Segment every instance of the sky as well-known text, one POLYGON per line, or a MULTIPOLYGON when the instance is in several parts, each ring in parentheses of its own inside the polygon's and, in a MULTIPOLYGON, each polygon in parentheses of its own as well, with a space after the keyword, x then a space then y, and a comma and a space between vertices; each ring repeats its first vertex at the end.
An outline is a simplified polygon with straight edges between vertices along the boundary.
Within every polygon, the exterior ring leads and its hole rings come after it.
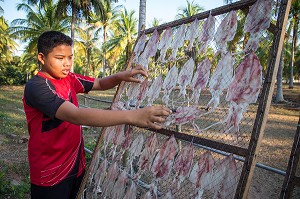
MULTIPOLYGON (((150 23, 156 18, 162 22, 160 24, 172 21, 178 12, 178 8, 184 7, 188 4, 186 0, 147 0, 146 7, 146 28, 148 28, 150 23)), ((20 18, 25 18, 26 14, 22 11, 17 11, 16 6, 17 4, 22 2, 22 0, 4 0, 4 2, 0 1, 0 5, 4 11, 4 18, 8 21, 9 25, 13 19, 20 18)), ((206 10, 210 10, 218 7, 223 6, 223 0, 189 0, 190 2, 194 1, 194 3, 198 4, 206 10)), ((119 0, 119 3, 124 5, 128 11, 135 10, 135 15, 138 20, 139 0, 119 0)), ((21 44, 20 48, 25 45, 21 44)))

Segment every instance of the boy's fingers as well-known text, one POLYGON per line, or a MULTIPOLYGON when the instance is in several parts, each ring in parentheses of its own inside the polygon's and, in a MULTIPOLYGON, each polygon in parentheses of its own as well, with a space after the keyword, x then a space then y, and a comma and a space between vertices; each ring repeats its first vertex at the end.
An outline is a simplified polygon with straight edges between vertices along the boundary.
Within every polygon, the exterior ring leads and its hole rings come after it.
POLYGON ((142 67, 144 66, 139 65, 133 69, 133 75, 140 74, 146 77, 148 77, 148 75, 147 70, 142 67))
POLYGON ((173 112, 171 110, 166 107, 162 106, 156 106, 156 115, 159 116, 168 116, 173 112))
POLYGON ((151 123, 149 127, 157 130, 159 130, 164 126, 157 124, 159 123, 152 122, 154 123, 151 123))

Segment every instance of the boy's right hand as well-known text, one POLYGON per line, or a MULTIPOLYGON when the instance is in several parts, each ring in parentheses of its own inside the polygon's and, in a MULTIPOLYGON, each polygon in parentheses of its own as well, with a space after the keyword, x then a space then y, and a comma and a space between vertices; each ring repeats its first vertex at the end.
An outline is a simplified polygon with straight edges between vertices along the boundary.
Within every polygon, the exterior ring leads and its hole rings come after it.
POLYGON ((167 116, 169 116, 172 112, 171 110, 163 106, 151 106, 149 107, 144 107, 146 108, 132 110, 131 124, 137 126, 141 127, 152 128, 158 130, 162 128, 167 116))

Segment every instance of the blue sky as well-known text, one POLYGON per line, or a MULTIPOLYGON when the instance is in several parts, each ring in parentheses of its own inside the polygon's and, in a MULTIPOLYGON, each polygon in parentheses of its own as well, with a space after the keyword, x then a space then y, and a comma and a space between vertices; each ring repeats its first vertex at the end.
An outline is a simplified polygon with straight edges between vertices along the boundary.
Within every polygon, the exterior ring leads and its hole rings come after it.
MULTIPOLYGON (((184 7, 187 5, 186 0, 148 0, 146 6, 147 10, 146 11, 146 20, 149 24, 155 17, 163 22, 173 21, 179 7, 184 7)), ((16 7, 17 3, 21 3, 23 0, 4 0, 4 2, 0 2, 1 7, 4 9, 4 15, 5 19, 9 21, 9 23, 16 18, 24 18, 25 16, 24 11, 17 11, 16 7)), ((194 3, 196 3, 205 8, 205 10, 209 10, 223 5, 223 0, 194 0, 194 3)), ((138 17, 139 0, 119 0, 119 3, 124 5, 129 10, 135 10, 136 17, 138 17)))
MULTIPOLYGON (((146 28, 148 28, 148 24, 155 18, 159 19, 162 23, 173 21, 175 16, 178 12, 178 8, 182 7, 186 7, 187 3, 186 0, 147 0, 146 9, 146 28)), ((26 14, 22 11, 17 11, 16 6, 17 4, 22 2, 22 0, 4 0, 4 2, 0 2, 0 6, 4 9, 4 18, 10 23, 13 19, 20 18, 25 18, 26 14)), ((188 0, 191 2, 193 1, 198 4, 206 10, 209 10, 223 5, 223 0, 188 0)), ((125 5, 127 10, 135 10, 135 15, 138 19, 139 4, 140 0, 119 0, 119 3, 125 5)))

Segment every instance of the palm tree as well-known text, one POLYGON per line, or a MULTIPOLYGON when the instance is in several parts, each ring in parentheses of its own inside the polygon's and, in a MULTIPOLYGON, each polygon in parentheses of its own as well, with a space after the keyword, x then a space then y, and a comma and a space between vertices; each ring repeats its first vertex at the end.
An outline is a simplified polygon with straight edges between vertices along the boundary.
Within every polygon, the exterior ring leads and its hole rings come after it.
POLYGON ((87 26, 79 27, 78 27, 76 32, 78 36, 76 38, 76 49, 78 49, 76 52, 79 54, 84 54, 84 60, 86 60, 86 62, 82 65, 86 65, 86 67, 84 70, 84 75, 90 75, 95 76, 96 66, 91 63, 91 61, 92 53, 93 49, 97 47, 97 43, 99 39, 98 35, 97 34, 97 30, 95 26, 89 25, 85 25, 87 26), (84 53, 79 53, 82 51, 84 53))
POLYGON ((179 13, 176 16, 177 19, 182 18, 189 17, 194 15, 204 10, 205 9, 198 4, 195 4, 194 1, 191 2, 187 0, 187 7, 180 7, 178 10, 179 13))
POLYGON ((1 16, 0 19, 0 58, 0 67, 3 66, 4 66, 4 62, 7 62, 12 60, 13 56, 13 54, 16 50, 18 46, 18 45, 14 40, 15 38, 10 31, 8 23, 5 20, 3 16, 1 16))
POLYGON ((57 8, 57 4, 53 4, 53 0, 50 0, 42 6, 37 4, 31 5, 23 3, 17 5, 17 10, 24 10, 27 14, 25 19, 16 19, 11 22, 12 26, 10 29, 15 37, 16 36, 21 40, 27 43, 26 50, 27 53, 36 53, 37 49, 37 42, 38 38, 43 32, 51 30, 55 30, 60 31, 65 33, 69 30, 69 26, 70 22, 69 18, 64 17, 58 18, 56 14, 57 8))
POLYGON ((107 66, 106 55, 106 50, 104 46, 106 45, 108 34, 109 30, 114 26, 114 22, 115 22, 118 15, 117 14, 118 11, 121 6, 116 6, 115 8, 112 2, 104 0, 100 0, 100 2, 102 5, 102 10, 97 10, 96 9, 95 14, 93 14, 91 18, 91 22, 95 24, 95 26, 100 26, 101 29, 103 34, 103 47, 102 52, 103 50, 103 56, 102 60, 103 62, 103 69, 102 73, 104 77, 105 75, 106 70, 107 66))
MULTIPOLYGON (((93 10, 102 12, 103 7, 102 6, 101 1, 97 0, 58 0, 58 3, 57 16, 66 16, 70 13, 72 17, 71 24, 71 37, 73 41, 74 39, 75 26, 78 17, 80 19, 83 17, 89 21, 93 10)), ((39 2, 43 5, 48 1, 34 0, 28 0, 28 2, 36 3, 39 2)), ((117 0, 105 0, 108 2, 117 2, 117 0)), ((73 71, 73 67, 71 70, 73 71)))
POLYGON ((300 0, 293 0, 291 5, 290 14, 291 20, 293 24, 293 28, 292 43, 291 57, 290 64, 290 71, 289 84, 289 88, 292 89, 293 87, 293 73, 295 58, 295 51, 298 40, 298 31, 300 12, 299 13, 300 7, 300 0))
POLYGON ((138 32, 139 34, 142 29, 142 26, 146 26, 146 1, 148 0, 140 0, 139 9, 139 21, 138 28, 138 32))
POLYGON ((152 27, 158 26, 161 22, 161 19, 154 18, 150 23, 149 26, 152 27))
POLYGON ((122 56, 125 56, 124 61, 122 64, 124 67, 126 63, 127 63, 129 59, 130 53, 132 50, 137 33, 137 29, 136 28, 137 24, 137 20, 134 16, 134 11, 133 11, 128 12, 124 7, 124 10, 120 13, 118 21, 116 22, 115 31, 113 37, 107 42, 106 47, 108 53, 109 51, 109 55, 112 60, 117 61, 117 57, 118 58, 122 56))

